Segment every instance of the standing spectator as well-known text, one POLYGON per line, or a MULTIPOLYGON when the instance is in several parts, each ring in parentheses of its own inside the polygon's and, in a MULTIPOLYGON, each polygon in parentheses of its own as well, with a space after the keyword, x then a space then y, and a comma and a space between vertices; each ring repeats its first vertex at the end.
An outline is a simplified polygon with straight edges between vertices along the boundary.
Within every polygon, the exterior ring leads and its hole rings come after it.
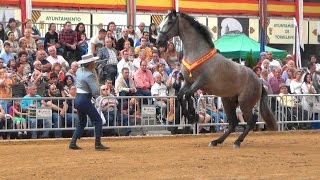
POLYGON ((76 77, 76 73, 78 69, 78 63, 75 61, 71 63, 71 67, 70 68, 66 74, 67 75, 71 75, 75 81, 76 77))
POLYGON ((277 60, 273 59, 273 53, 270 51, 268 51, 267 54, 267 58, 270 62, 270 67, 272 71, 274 67, 277 67, 281 69, 281 63, 277 60))
POLYGON ((48 50, 48 47, 53 46, 55 46, 59 55, 63 55, 64 54, 64 50, 60 43, 59 42, 58 33, 57 35, 56 29, 56 25, 55 23, 51 23, 50 22, 48 31, 45 35, 45 39, 44 44, 45 49, 48 50))
MULTIPOLYGON (((9 31, 10 31, 14 33, 15 39, 17 42, 19 39, 22 35, 21 31, 19 30, 21 29, 18 29, 16 20, 14 18, 10 18, 6 28, 5 29, 5 33, 7 36, 9 31)), ((8 37, 7 37, 4 39, 8 39, 8 37)))
POLYGON ((129 30, 126 28, 125 27, 122 31, 122 38, 121 38, 118 40, 116 49, 119 51, 122 51, 124 48, 126 40, 127 41, 129 41, 130 42, 130 46, 133 47, 134 45, 134 43, 133 38, 132 40, 129 36, 129 30))
POLYGON ((303 82, 302 76, 304 72, 302 69, 300 69, 296 71, 295 74, 295 78, 291 80, 290 84, 290 88, 291 94, 302 94, 301 87, 301 86, 303 82))
POLYGON ((88 54, 91 54, 96 55, 99 49, 105 46, 105 40, 107 31, 104 29, 100 29, 98 35, 94 36, 91 38, 89 43, 88 54))
POLYGON ((279 94, 280 90, 279 87, 280 83, 285 83, 283 79, 281 77, 281 68, 276 67, 273 70, 273 74, 275 75, 268 80, 268 81, 272 89, 273 94, 279 94))
POLYGON ((106 38, 105 41, 105 47, 100 48, 98 52, 97 51, 97 55, 101 60, 105 60, 103 62, 99 64, 98 69, 98 73, 101 77, 102 74, 102 81, 103 81, 108 77, 112 79, 114 85, 116 74, 117 76, 117 66, 118 62, 117 51, 112 46, 112 39, 108 38, 106 38))
POLYGON ((155 23, 151 23, 149 27, 149 38, 150 42, 155 44, 157 40, 158 35, 157 28, 155 23))
MULTIPOLYGON (((59 43, 60 43, 62 47, 65 51, 63 56, 66 57, 67 53, 65 52, 70 51, 76 54, 76 57, 78 57, 77 47, 77 36, 76 32, 71 29, 72 24, 69 21, 65 23, 64 29, 61 30, 59 34, 59 43)), ((78 59, 80 58, 76 58, 78 59)))
MULTIPOLYGON (((23 111, 27 112, 30 111, 34 111, 36 108, 41 106, 41 101, 37 99, 41 98, 42 97, 37 94, 37 86, 35 85, 30 85, 29 88, 29 94, 24 96, 22 100, 21 106, 23 111)), ((28 121, 30 122, 30 126, 28 126, 32 129, 34 129, 36 128, 38 123, 38 119, 34 118, 29 118, 28 121)), ((52 123, 47 119, 43 119, 44 123, 43 121, 44 128, 52 128, 52 123)), ((48 138, 49 136, 49 131, 43 131, 41 138, 48 138)), ((32 138, 35 139, 37 138, 37 131, 32 131, 32 138)))
POLYGON ((23 23, 25 26, 25 30, 28 29, 30 29, 31 36, 35 41, 36 39, 36 41, 40 39, 41 36, 39 31, 37 31, 39 30, 34 27, 36 26, 33 26, 32 21, 30 19, 26 19, 23 23))
POLYGON ((145 61, 141 61, 140 66, 140 67, 136 72, 134 75, 134 80, 136 85, 137 91, 138 96, 151 96, 151 88, 154 83, 154 81, 153 76, 151 71, 147 69, 147 62, 145 61))
MULTIPOLYGON (((313 85, 312 81, 312 77, 310 73, 306 73, 306 75, 304 77, 303 84, 302 82, 301 89, 301 93, 304 94, 315 94, 317 93, 313 85)), ((309 112, 309 117, 311 117, 313 104, 314 103, 318 101, 317 96, 303 96, 302 99, 302 107, 309 112)))
POLYGON ((4 62, 4 66, 6 66, 8 63, 10 59, 14 59, 14 57, 12 53, 10 51, 10 43, 6 41, 4 44, 4 48, 2 50, 0 54, 0 58, 2 58, 4 62))

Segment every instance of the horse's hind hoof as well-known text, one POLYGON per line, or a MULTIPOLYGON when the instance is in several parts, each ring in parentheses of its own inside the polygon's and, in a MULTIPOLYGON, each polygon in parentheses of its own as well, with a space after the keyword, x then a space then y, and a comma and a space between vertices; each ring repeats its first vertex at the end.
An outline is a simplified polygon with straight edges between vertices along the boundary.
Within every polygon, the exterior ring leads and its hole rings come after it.
POLYGON ((215 140, 214 140, 210 142, 208 146, 211 147, 219 145, 217 144, 219 143, 215 140))
POLYGON ((240 143, 235 142, 233 146, 235 148, 240 148, 240 143))

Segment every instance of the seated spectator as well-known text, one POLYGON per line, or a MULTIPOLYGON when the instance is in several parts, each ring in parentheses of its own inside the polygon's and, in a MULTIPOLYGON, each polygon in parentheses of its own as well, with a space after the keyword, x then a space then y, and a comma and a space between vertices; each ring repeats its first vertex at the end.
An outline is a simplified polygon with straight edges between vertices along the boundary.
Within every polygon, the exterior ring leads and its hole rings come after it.
POLYGON ((23 77, 23 73, 24 65, 19 62, 17 62, 16 65, 16 72, 12 75, 11 79, 12 81, 12 97, 19 97, 21 98, 25 96, 26 94, 26 87, 28 87, 28 81, 29 83, 28 77, 24 76, 23 77))
POLYGON ((21 52, 23 51, 27 53, 27 59, 29 62, 33 62, 33 60, 34 52, 27 48, 27 43, 25 39, 20 39, 19 42, 19 48, 17 52, 18 55, 20 51, 21 52))
POLYGON ((68 66, 69 68, 69 63, 62 57, 64 56, 57 55, 57 52, 55 46, 51 46, 48 48, 49 56, 45 59, 50 62, 51 65, 55 65, 53 64, 57 63, 61 64, 64 68, 65 66, 65 70, 68 66))
MULTIPOLYGON (((304 111, 302 107, 300 104, 299 99, 294 96, 287 96, 289 95, 287 85, 286 87, 285 83, 282 83, 279 85, 280 91, 279 97, 277 97, 277 100, 279 104, 282 108, 286 108, 286 110, 280 112, 286 113, 285 116, 288 122, 289 121, 296 121, 307 120, 308 118, 308 113, 305 109, 304 111)), ((297 128, 299 128, 297 124, 294 124, 290 123, 286 126, 288 126, 288 129, 297 128)))
MULTIPOLYGON (((227 118, 226 114, 218 109, 214 99, 219 99, 216 97, 212 98, 210 97, 205 99, 208 100, 206 106, 206 113, 210 115, 212 115, 211 116, 215 123, 222 123, 227 122, 227 118)), ((216 132, 220 132, 223 126, 217 125, 215 127, 214 125, 215 131, 216 132)))
MULTIPOLYGON (((0 106, 0 130, 7 129, 11 129, 13 128, 13 124, 12 119, 7 116, 5 112, 5 111, 1 105, 0 106)), ((5 137, 6 139, 10 139, 11 135, 11 133, 3 132, 5 133, 0 132, 0 139, 3 139, 5 137)))
POLYGON ((135 72, 134 70, 135 73, 140 67, 140 65, 142 61, 146 61, 146 51, 144 50, 140 50, 139 52, 139 56, 133 60, 133 64, 135 68, 135 72))
MULTIPOLYGON (((29 114, 24 112, 23 113, 21 106, 21 101, 19 100, 15 100, 14 99, 13 104, 10 108, 9 113, 13 118, 13 122, 17 129, 26 129, 27 127, 26 123, 26 119, 23 117, 29 114)), ((27 132, 25 131, 23 132, 19 131, 18 133, 18 137, 20 138, 27 135, 27 132)))
POLYGON ((126 68, 124 67, 128 68, 129 72, 129 76, 132 77, 133 77, 134 71, 135 73, 135 68, 133 64, 129 59, 129 53, 128 51, 124 51, 123 54, 122 58, 117 65, 117 69, 119 76, 122 72, 123 68, 126 68))
POLYGON ((152 96, 156 96, 156 98, 154 98, 154 103, 156 107, 160 107, 161 112, 160 117, 162 118, 159 118, 159 119, 161 123, 161 119, 165 121, 166 121, 167 108, 168 98, 162 98, 160 97, 167 96, 168 96, 167 86, 161 81, 162 76, 160 73, 156 72, 153 76, 154 76, 154 81, 155 81, 151 88, 151 94, 152 96), (157 98, 158 97, 160 98, 157 98))
POLYGON ((24 30, 24 37, 20 38, 20 42, 21 40, 25 40, 26 42, 27 47, 26 47, 28 51, 29 53, 30 51, 31 55, 35 54, 37 50, 36 47, 36 43, 34 39, 31 35, 32 30, 28 28, 24 30))
POLYGON ((136 55, 140 54, 139 52, 144 49, 146 52, 146 57, 145 57, 148 62, 149 62, 150 58, 152 55, 152 51, 147 45, 147 39, 144 37, 143 36, 140 40, 140 44, 141 43, 138 47, 137 45, 135 49, 135 53, 136 55))
POLYGON ((70 68, 66 74, 66 76, 69 75, 71 75, 75 81, 76 77, 76 73, 78 69, 79 66, 77 62, 75 60, 73 63, 72 61, 70 68))
MULTIPOLYGON (((35 119, 37 118, 29 116, 31 115, 30 113, 34 113, 34 112, 36 108, 41 106, 41 100, 36 100, 41 97, 37 93, 37 86, 32 84, 32 85, 29 86, 29 94, 23 97, 21 105, 22 110, 29 113, 28 119, 29 124, 30 122, 29 128, 34 129, 38 127, 37 125, 38 123, 38 119, 35 119)), ((51 120, 50 122, 49 119, 43 119, 43 124, 44 128, 51 128, 52 126, 51 120)), ((43 131, 41 138, 48 138, 49 136, 49 131, 43 131)), ((37 131, 32 131, 31 134, 32 134, 32 138, 35 139, 37 138, 37 131)))
POLYGON ((68 97, 70 87, 73 85, 74 85, 74 80, 72 76, 70 75, 66 75, 64 81, 63 80, 64 87, 64 91, 68 97))
POLYGON ((107 78, 105 82, 105 86, 106 84, 110 89, 110 93, 114 95, 115 96, 117 96, 117 94, 115 90, 115 86, 114 88, 112 80, 111 78, 107 78))
POLYGON ((115 83, 115 89, 116 93, 120 96, 135 96, 137 91, 135 84, 133 80, 129 75, 129 68, 125 67, 122 70, 122 72, 118 77, 115 83))
POLYGON ((134 81, 136 85, 137 91, 137 95, 140 96, 151 96, 151 88, 154 83, 154 79, 151 71, 147 69, 147 61, 141 61, 140 66, 140 68, 135 72, 134 77, 134 81))
POLYGON ((132 50, 133 48, 133 55, 134 53, 134 48, 130 45, 130 41, 125 41, 123 47, 124 48, 120 51, 117 52, 119 52, 119 56, 123 57, 123 52, 125 51, 129 52, 131 48, 132 50))
POLYGON ((100 29, 98 35, 94 36, 90 39, 89 45, 88 54, 94 54, 92 55, 96 56, 99 49, 105 46, 105 40, 107 31, 104 29, 100 29))
MULTIPOLYGON (((38 88, 37 93, 38 91, 38 95, 42 96, 42 97, 46 95, 46 93, 48 85, 49 77, 48 78, 48 73, 41 73, 41 71, 37 70, 35 70, 31 78, 32 85, 33 84, 35 84, 38 88)), ((38 63, 42 64, 40 62, 36 62, 34 63, 38 63)))
MULTIPOLYGON (((65 100, 59 100, 55 98, 62 97, 60 93, 55 84, 51 84, 50 86, 49 84, 48 92, 46 96, 46 97, 50 97, 55 99, 45 100, 45 102, 46 106, 51 107, 52 111, 52 119, 53 127, 56 128, 62 128, 64 123, 63 122, 64 119, 68 108, 68 106, 65 100)), ((61 138, 62 136, 62 131, 60 130, 55 130, 54 133, 55 138, 61 138)))
POLYGON ((33 65, 32 67, 31 65, 27 60, 27 53, 24 51, 20 51, 18 54, 19 62, 24 65, 23 74, 23 76, 31 77, 33 69, 33 65))
MULTIPOLYGON (((206 113, 206 104, 204 99, 200 97, 202 96, 200 95, 203 95, 203 91, 200 89, 194 94, 197 96, 199 96, 199 106, 198 111, 199 119, 199 123, 209 123, 211 119, 211 116, 210 115, 206 113)), ((199 133, 208 133, 211 131, 206 130, 204 127, 200 126, 199 129, 199 133)))
POLYGON ((30 31, 30 35, 35 41, 39 40, 41 36, 39 30, 34 27, 36 26, 33 26, 31 19, 27 19, 22 23, 25 25, 25 29, 29 29, 30 31))
POLYGON ((272 88, 271 87, 268 81, 268 70, 266 69, 262 69, 261 73, 261 77, 259 78, 263 86, 268 93, 269 94, 273 94, 272 88))
POLYGON ((152 55, 152 59, 148 64, 148 68, 152 71, 154 72, 159 64, 163 64, 164 65, 164 69, 167 75, 171 73, 171 70, 167 63, 164 59, 159 58, 159 52, 157 51, 153 51, 152 55))
POLYGON ((159 63, 156 68, 153 74, 158 73, 159 73, 163 76, 162 77, 161 81, 165 83, 166 83, 168 79, 168 75, 165 70, 165 64, 161 63, 159 63))
POLYGON ((50 72, 49 78, 50 76, 49 84, 53 84, 57 86, 56 87, 59 91, 59 92, 62 96, 63 97, 67 96, 66 95, 63 89, 63 84, 60 82, 59 81, 58 75, 54 72, 52 72, 51 74, 50 72))
POLYGON ((99 74, 102 78, 101 81, 106 81, 104 80, 108 77, 112 79, 114 85, 116 74, 117 76, 117 65, 118 63, 117 50, 112 47, 112 41, 110 38, 106 38, 105 41, 105 47, 100 48, 97 53, 97 55, 101 61, 102 62, 98 63, 98 76, 99 74))
POLYGON ((45 35, 44 47, 47 51, 48 49, 48 47, 53 46, 57 49, 57 53, 58 55, 62 55, 64 54, 64 50, 61 46, 59 42, 58 35, 56 31, 56 25, 55 23, 51 23, 50 22, 48 31, 45 35))
MULTIPOLYGON (((117 108, 118 101, 114 98, 106 98, 109 97, 113 97, 113 96, 110 92, 110 88, 107 86, 106 85, 102 85, 100 88, 100 95, 96 100, 96 105, 99 110, 103 112, 104 116, 105 117, 106 117, 108 127, 109 126, 121 125, 128 126, 129 124, 129 118, 128 116, 121 113, 117 108)), ((125 134, 126 136, 130 135, 131 131, 131 129, 127 128, 125 128, 125 134)))
MULTIPOLYGON (((13 74, 8 74, 10 75, 8 78, 6 71, 6 69, 0 69, 0 96, 1 100, 3 98, 11 98, 12 96, 12 81, 10 77, 13 74)), ((5 101, 7 100, 3 100, 1 101, 5 101)))
MULTIPOLYGON (((40 68, 41 68, 41 72, 47 72, 51 71, 51 68, 52 66, 50 62, 46 60, 47 54, 44 50, 41 50, 37 51, 36 55, 35 62, 39 61, 41 63, 41 67, 40 64, 38 68, 40 68)), ((38 70, 40 71, 39 69, 38 70)))
POLYGON ((296 69, 295 63, 292 58, 291 56, 291 59, 287 60, 286 66, 285 64, 282 68, 282 80, 283 78, 285 82, 288 78, 288 70, 291 69, 296 69))
POLYGON ((8 40, 4 41, 5 42, 11 43, 10 44, 10 52, 15 56, 19 48, 19 43, 16 39, 15 41, 15 37, 12 31, 9 31, 8 34, 8 40))
POLYGON ((126 48, 124 47, 127 46, 127 49, 125 50, 128 50, 128 47, 133 47, 134 45, 134 40, 129 37, 129 32, 127 28, 124 28, 122 31, 122 38, 121 38, 118 40, 116 49, 119 51, 121 51, 126 48), (127 41, 127 45, 126 43, 127 41))
POLYGON ((165 56, 167 58, 163 58, 166 59, 169 66, 172 69, 174 69, 175 63, 178 62, 179 62, 179 54, 176 50, 174 43, 170 41, 167 45, 167 50, 165 54, 165 56))
POLYGON ((38 40, 36 43, 36 47, 37 51, 42 50, 46 51, 44 47, 44 42, 42 40, 38 40))
MULTIPOLYGON (((136 41, 135 46, 136 47, 137 47, 141 45, 141 38, 143 38, 146 40, 146 46, 149 47, 151 43, 150 42, 149 36, 149 32, 145 31, 142 33, 142 37, 141 36, 140 41, 136 41)), ((151 47, 150 49, 152 50, 151 47)))
POLYGON ((80 56, 84 55, 88 53, 88 46, 86 33, 82 32, 84 33, 81 33, 80 38, 81 36, 81 40, 80 40, 77 45, 78 47, 76 48, 79 48, 79 54, 80 56))
POLYGON ((2 48, 0 55, 0 58, 2 58, 4 62, 4 66, 6 66, 8 64, 9 60, 14 59, 14 57, 11 51, 10 50, 10 44, 9 42, 5 42, 3 46, 3 50, 2 48))
MULTIPOLYGON (((6 68, 8 74, 9 73, 14 73, 15 71, 16 62, 15 59, 13 59, 9 60, 9 61, 6 68)), ((2 58, 0 58, 0 64, 2 61, 4 65, 4 62, 2 58)))
POLYGON ((111 40, 111 44, 112 48, 116 48, 117 44, 117 39, 113 36, 113 32, 109 30, 107 30, 107 33, 106 38, 112 39, 111 40))
POLYGON ((65 28, 61 30, 59 34, 59 43, 64 50, 64 54, 63 57, 67 57, 67 53, 68 51, 71 52, 76 55, 77 59, 80 59, 79 56, 77 49, 77 37, 76 32, 71 29, 72 23, 68 21, 68 22, 65 23, 64 27, 65 28))
POLYGON ((61 64, 57 63, 55 63, 54 65, 53 63, 52 70, 49 74, 54 72, 55 73, 58 75, 58 82, 59 82, 63 83, 65 78, 65 72, 61 64))
MULTIPOLYGON (((19 39, 22 35, 21 31, 18 27, 18 23, 14 18, 10 18, 8 22, 7 27, 5 29, 5 34, 7 35, 9 31, 13 32, 14 36, 15 36, 15 40, 19 40, 19 39)), ((7 40, 7 37, 6 38, 7 40)))
MULTIPOLYGON (((77 126, 79 122, 79 118, 77 112, 77 111, 74 107, 74 100, 69 99, 65 102, 67 102, 68 107, 66 115, 67 119, 67 127, 77 127, 77 126)), ((67 97, 75 98, 77 89, 75 85, 71 85, 70 87, 69 85, 69 95, 68 93, 67 97)))

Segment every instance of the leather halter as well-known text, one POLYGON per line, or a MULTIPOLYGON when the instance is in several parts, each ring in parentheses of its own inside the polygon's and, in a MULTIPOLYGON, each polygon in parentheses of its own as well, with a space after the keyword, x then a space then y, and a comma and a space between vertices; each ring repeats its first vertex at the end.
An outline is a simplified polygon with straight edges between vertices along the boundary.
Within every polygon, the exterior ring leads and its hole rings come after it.
POLYGON ((194 63, 189 64, 187 59, 185 58, 182 59, 182 63, 186 68, 189 72, 189 77, 192 77, 192 71, 201 65, 206 62, 210 59, 217 53, 217 49, 215 48, 212 49, 205 54, 201 56, 193 62, 194 63))

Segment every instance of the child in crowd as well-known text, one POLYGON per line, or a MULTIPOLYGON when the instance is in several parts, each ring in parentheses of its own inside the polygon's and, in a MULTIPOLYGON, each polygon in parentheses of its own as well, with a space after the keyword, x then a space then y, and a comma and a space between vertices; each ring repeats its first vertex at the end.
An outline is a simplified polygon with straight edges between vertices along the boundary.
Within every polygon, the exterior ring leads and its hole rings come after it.
MULTIPOLYGON (((17 127, 17 129, 25 129, 27 128, 26 123, 26 119, 22 116, 27 115, 27 113, 23 113, 20 104, 21 106, 21 101, 19 100, 14 100, 12 105, 9 110, 9 114, 13 117, 13 121, 17 127)), ((18 132, 18 136, 21 137, 23 135, 27 135, 27 133, 25 130, 22 134, 22 132, 18 132)))
POLYGON ((78 46, 80 47, 80 56, 87 54, 88 50, 88 44, 86 40, 87 40, 86 33, 82 32, 84 33, 81 33, 80 38, 81 36, 81 41, 78 42, 78 46))

